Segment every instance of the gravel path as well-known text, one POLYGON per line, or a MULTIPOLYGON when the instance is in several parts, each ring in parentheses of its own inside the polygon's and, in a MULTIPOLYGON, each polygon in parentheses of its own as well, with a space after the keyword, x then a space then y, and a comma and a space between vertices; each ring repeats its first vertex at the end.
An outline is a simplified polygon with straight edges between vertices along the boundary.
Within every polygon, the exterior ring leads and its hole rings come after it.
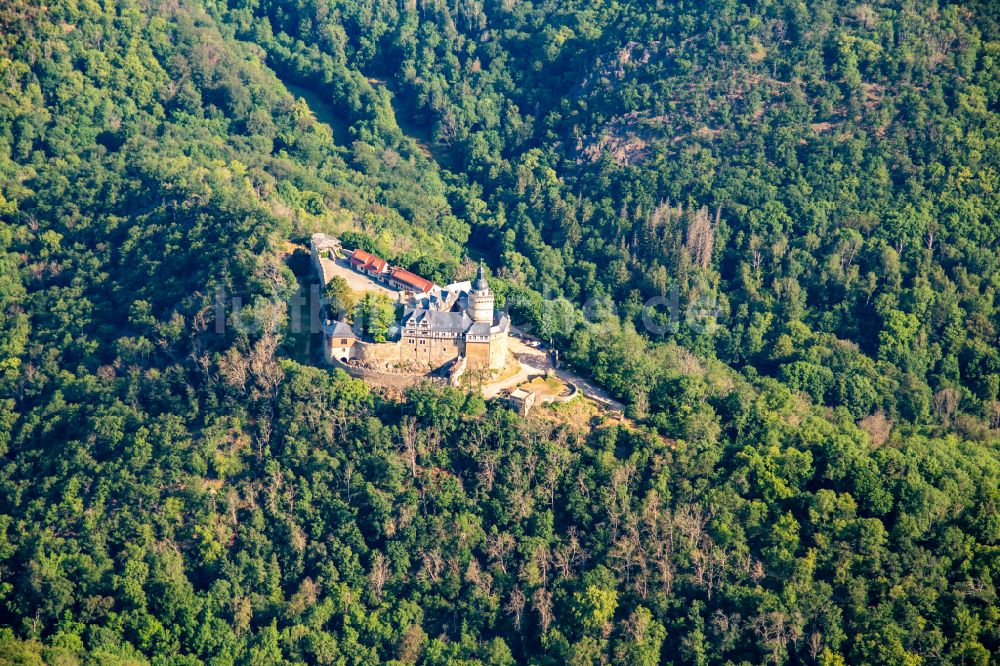
MULTIPOLYGON (((512 336, 509 340, 508 347, 520 363, 521 369, 519 373, 501 382, 485 385, 483 389, 484 397, 491 398, 503 390, 512 388, 527 381, 531 377, 545 374, 552 367, 551 356, 544 347, 536 348, 529 346, 524 340, 512 336)), ((585 396, 612 410, 624 410, 624 405, 609 396, 606 391, 596 386, 588 380, 568 370, 558 369, 555 374, 560 380, 576 385, 585 396)))

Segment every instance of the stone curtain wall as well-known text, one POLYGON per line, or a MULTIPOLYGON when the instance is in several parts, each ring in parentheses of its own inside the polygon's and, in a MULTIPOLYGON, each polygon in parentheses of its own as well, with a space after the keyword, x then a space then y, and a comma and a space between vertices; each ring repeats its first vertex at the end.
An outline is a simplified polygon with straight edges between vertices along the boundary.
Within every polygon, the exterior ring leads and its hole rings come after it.
POLYGON ((466 357, 469 368, 485 368, 490 366, 490 346, 488 342, 466 342, 466 357))
POLYGON ((414 343, 408 342, 409 338, 404 338, 401 342, 381 343, 373 343, 358 341, 354 344, 351 358, 368 367, 398 367, 414 372, 429 372, 451 363, 464 353, 463 344, 459 339, 439 339, 425 338, 425 344, 420 344, 419 339, 414 343))
POLYGON ((333 264, 332 260, 320 256, 315 247, 311 247, 311 255, 313 264, 316 274, 320 281, 321 287, 327 285, 332 278, 332 273, 328 265, 332 268, 333 264))
POLYGON ((341 363, 338 359, 333 359, 332 366, 342 369, 354 378, 363 380, 375 386, 400 390, 429 381, 435 384, 444 385, 448 383, 444 378, 427 376, 422 374, 410 374, 396 373, 365 368, 341 363))
POLYGON ((358 340, 355 344, 353 350, 353 358, 362 363, 375 366, 380 365, 387 366, 400 364, 403 359, 401 355, 400 345, 397 343, 371 343, 358 340))

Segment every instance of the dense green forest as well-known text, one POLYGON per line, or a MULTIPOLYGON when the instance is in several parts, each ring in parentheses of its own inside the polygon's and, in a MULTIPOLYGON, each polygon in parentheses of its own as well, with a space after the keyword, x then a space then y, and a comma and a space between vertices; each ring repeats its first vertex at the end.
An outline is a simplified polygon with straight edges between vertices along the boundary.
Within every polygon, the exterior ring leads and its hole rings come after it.
POLYGON ((993 2, 712 1, 340 0, 0 0, 0 663, 7 664, 996 664, 1000 648, 1000 14, 993 2), (335 233, 436 280, 468 277, 474 258, 488 261, 493 286, 517 322, 552 340, 568 363, 622 400, 632 421, 618 425, 548 410, 527 418, 461 390, 419 386, 396 400, 321 364, 283 306, 309 277, 300 242, 315 230, 335 233))

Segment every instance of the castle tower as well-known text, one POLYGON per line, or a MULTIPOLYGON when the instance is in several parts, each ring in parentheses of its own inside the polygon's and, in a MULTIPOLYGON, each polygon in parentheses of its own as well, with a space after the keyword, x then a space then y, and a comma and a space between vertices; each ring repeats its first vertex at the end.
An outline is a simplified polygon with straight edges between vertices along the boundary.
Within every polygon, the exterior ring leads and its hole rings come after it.
POLYGON ((494 308, 495 300, 494 295, 489 286, 485 276, 484 265, 480 263, 478 274, 477 278, 473 284, 473 288, 468 297, 468 312, 470 316, 475 322, 493 324, 494 316, 494 308))

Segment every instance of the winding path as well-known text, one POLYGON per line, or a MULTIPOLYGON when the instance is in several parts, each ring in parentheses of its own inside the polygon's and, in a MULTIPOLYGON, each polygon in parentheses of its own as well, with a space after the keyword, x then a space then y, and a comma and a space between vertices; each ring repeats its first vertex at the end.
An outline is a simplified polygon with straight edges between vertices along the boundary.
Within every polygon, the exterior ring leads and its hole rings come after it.
MULTIPOLYGON (((550 352, 543 346, 538 348, 530 347, 522 338, 510 336, 508 346, 522 367, 519 373, 494 384, 488 384, 483 387, 483 395, 488 399, 494 397, 503 390, 510 389, 527 381, 532 377, 545 374, 553 367, 550 352)), ((625 406, 614 399, 604 390, 598 387, 588 380, 571 371, 561 368, 554 371, 555 376, 565 382, 575 384, 583 395, 593 400, 608 409, 621 411, 625 406)))

